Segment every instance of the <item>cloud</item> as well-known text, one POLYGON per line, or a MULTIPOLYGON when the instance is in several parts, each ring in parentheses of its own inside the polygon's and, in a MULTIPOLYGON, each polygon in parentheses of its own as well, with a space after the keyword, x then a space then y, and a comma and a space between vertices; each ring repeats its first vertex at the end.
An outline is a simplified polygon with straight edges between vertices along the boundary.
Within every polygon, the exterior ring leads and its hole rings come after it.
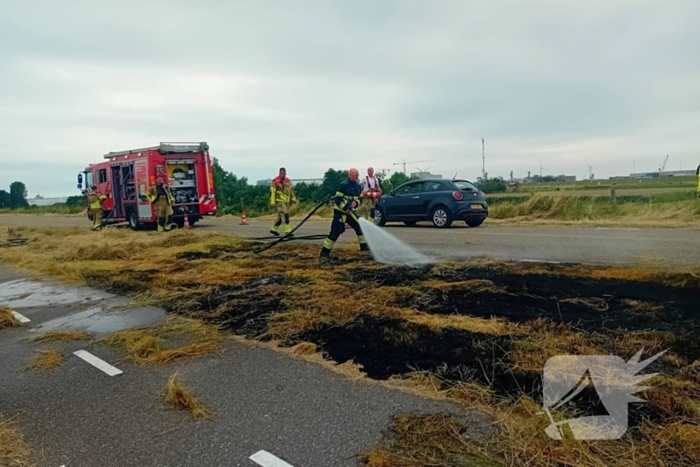
POLYGON ((497 1, 479 4, 457 1, 235 2, 175 0, 117 2, 8 0, 0 6, 0 91, 1 187, 17 179, 26 182, 31 194, 56 195, 73 194, 77 172, 107 152, 177 140, 208 141, 225 168, 254 181, 269 177, 281 165, 287 166, 292 177, 318 177, 329 167, 369 166, 398 170, 397 161, 428 160, 432 172, 475 178, 480 171, 482 137, 486 138, 487 168, 492 176, 538 172, 541 161, 545 172, 584 175, 589 161, 599 177, 629 173, 635 160, 637 170, 655 170, 669 153, 673 167, 698 165, 700 106, 699 4, 690 0, 671 3, 631 0, 566 3, 555 1, 497 1))

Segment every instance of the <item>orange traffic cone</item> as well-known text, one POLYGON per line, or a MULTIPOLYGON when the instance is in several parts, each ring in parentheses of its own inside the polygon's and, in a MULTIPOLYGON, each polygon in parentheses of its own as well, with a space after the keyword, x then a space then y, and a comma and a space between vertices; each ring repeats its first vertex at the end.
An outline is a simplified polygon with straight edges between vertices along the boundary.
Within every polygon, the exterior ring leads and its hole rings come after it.
POLYGON ((188 215, 189 214, 185 213, 184 218, 184 226, 183 224, 184 229, 189 229, 190 227, 189 218, 188 220, 188 215))
POLYGON ((242 218, 240 224, 241 225, 249 225, 247 221, 246 215, 244 210, 243 212, 242 210, 242 218))

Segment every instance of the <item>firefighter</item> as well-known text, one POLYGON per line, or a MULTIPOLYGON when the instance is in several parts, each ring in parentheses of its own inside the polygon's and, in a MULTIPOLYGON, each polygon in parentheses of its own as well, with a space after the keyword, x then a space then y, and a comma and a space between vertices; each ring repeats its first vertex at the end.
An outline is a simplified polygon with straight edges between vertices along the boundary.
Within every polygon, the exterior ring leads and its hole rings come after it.
POLYGON ((697 197, 700 198, 700 165, 699 165, 696 171, 696 175, 698 184, 697 191, 697 197))
POLYGON ((381 187, 378 180, 374 175, 374 170, 372 166, 367 169, 367 175, 362 183, 363 198, 363 202, 369 209, 369 218, 370 222, 374 222, 378 197, 376 196, 381 196, 381 187), (371 196, 366 196, 367 193, 371 196))
POLYGON ((155 206, 158 224, 157 228, 159 232, 170 231, 172 223, 171 223, 173 212, 172 206, 174 203, 174 199, 168 186, 164 184, 164 181, 162 177, 158 177, 156 186, 151 186, 147 195, 147 199, 155 206))
POLYGON ((286 177, 286 170, 284 167, 279 169, 279 175, 272 180, 270 192, 270 202, 272 207, 276 208, 277 212, 277 216, 276 220, 269 232, 278 237, 280 225, 284 222, 284 234, 288 235, 291 231, 289 212, 288 208, 290 203, 296 203, 296 196, 290 179, 286 177))
POLYGON ((93 220, 93 224, 92 231, 98 231, 102 229, 102 220, 103 212, 102 205, 106 197, 106 196, 99 192, 98 187, 94 185, 89 188, 87 195, 89 209, 89 213, 93 220))
POLYGON ((334 214, 329 235, 324 241, 320 254, 320 258, 328 258, 333 247, 338 238, 345 230, 346 223, 354 230, 357 236, 361 251, 369 251, 369 247, 362 232, 356 209, 359 205, 361 201, 361 186, 358 182, 359 176, 359 170, 352 168, 348 173, 348 178, 341 183, 333 199, 334 205, 334 214))

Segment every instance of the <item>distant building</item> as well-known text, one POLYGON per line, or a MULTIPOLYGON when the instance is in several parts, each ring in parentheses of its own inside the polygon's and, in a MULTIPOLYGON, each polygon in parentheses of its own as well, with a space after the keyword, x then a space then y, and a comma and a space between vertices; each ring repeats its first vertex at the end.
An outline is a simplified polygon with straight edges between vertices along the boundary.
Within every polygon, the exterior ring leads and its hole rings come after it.
POLYGON ((429 172, 425 171, 420 171, 422 172, 415 172, 410 174, 411 178, 424 179, 441 179, 444 177, 440 174, 433 174, 429 172))
POLYGON ((64 204, 68 201, 68 197, 62 197, 44 198, 37 194, 37 197, 26 200, 30 206, 51 206, 55 204, 64 204))
POLYGON ((680 170, 676 171, 664 171, 660 172, 658 171, 652 172, 634 173, 630 174, 629 178, 636 179, 665 178, 663 177, 694 177, 696 174, 695 170, 680 170))
POLYGON ((524 183, 548 183, 555 182, 564 183, 568 183, 577 182, 577 176, 559 175, 546 175, 542 176, 538 175, 530 176, 521 181, 524 183))
MULTIPOLYGON (((320 179, 291 179, 291 182, 294 184, 304 183, 308 185, 320 185, 324 182, 322 178, 320 179)), ((272 184, 272 179, 265 179, 263 180, 258 180, 256 183, 257 186, 268 186, 272 184)))

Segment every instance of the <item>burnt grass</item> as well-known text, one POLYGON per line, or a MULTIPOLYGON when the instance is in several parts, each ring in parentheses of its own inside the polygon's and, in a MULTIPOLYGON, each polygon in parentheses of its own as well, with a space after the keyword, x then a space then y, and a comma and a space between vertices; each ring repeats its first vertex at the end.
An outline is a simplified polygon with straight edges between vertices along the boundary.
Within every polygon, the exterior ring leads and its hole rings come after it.
MULTIPOLYGON (((435 272, 429 267, 424 269, 357 267, 344 271, 340 280, 350 288, 369 292, 375 287, 411 286, 420 292, 418 298, 399 293, 400 306, 438 315, 467 315, 486 318, 495 317, 522 324, 541 318, 565 323, 594 339, 618 340, 625 331, 655 331, 672 333, 677 339, 671 350, 691 362, 700 357, 700 343, 695 337, 700 329, 698 317, 700 310, 693 305, 698 289, 666 286, 658 283, 606 279, 576 278, 553 274, 514 274, 483 268, 473 268, 435 272), (435 279, 451 282, 485 278, 493 282, 494 287, 471 288, 458 286, 437 288, 427 286, 422 282, 435 279), (639 311, 629 304, 630 299, 659 307, 657 311, 639 311)), ((305 341, 315 343, 326 358, 338 363, 353 361, 372 379, 381 380, 423 371, 438 375, 445 389, 459 382, 476 382, 491 389, 496 395, 515 400, 525 395, 541 402, 542 385, 540 372, 513 371, 507 355, 514 349, 514 340, 522 340, 529 336, 500 336, 447 328, 437 331, 423 325, 392 318, 360 315, 345 324, 329 324, 291 336, 282 344, 290 346, 305 341)), ((292 286, 296 283, 282 273, 236 286, 221 286, 192 298, 191 310, 199 312, 206 321, 220 325, 229 332, 263 340, 271 318, 287 310, 284 292, 269 296, 261 287, 270 284, 292 286)), ((590 415, 600 414, 601 406, 593 391, 588 397, 585 391, 576 404, 580 411, 590 415)), ((642 419, 661 420, 663 415, 651 404, 640 404, 631 425, 637 426, 642 419)), ((658 361, 648 371, 667 371, 658 361)))

